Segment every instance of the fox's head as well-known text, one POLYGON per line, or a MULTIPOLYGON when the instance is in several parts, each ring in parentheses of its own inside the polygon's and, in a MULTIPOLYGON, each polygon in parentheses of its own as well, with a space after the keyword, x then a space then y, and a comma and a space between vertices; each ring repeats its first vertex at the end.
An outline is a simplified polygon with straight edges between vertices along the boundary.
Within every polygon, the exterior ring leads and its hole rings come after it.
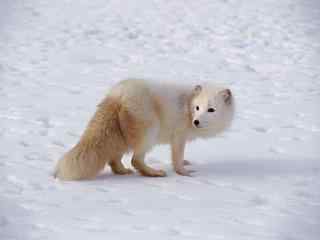
POLYGON ((233 117, 234 109, 234 100, 233 95, 230 89, 221 87, 213 86, 207 84, 205 85, 198 85, 193 88, 190 104, 190 110, 192 121, 193 127, 197 130, 211 131, 217 133, 223 130, 229 126, 233 117))

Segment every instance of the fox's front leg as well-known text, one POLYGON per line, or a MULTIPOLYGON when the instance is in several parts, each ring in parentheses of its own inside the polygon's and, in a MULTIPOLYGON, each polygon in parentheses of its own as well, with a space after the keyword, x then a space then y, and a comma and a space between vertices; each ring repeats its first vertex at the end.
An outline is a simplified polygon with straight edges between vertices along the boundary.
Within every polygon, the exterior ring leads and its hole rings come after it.
POLYGON ((191 173, 194 171, 187 170, 184 166, 186 162, 185 163, 184 157, 184 153, 186 142, 186 136, 175 135, 172 140, 171 142, 171 146, 172 162, 174 169, 179 175, 187 176, 191 176, 191 173))

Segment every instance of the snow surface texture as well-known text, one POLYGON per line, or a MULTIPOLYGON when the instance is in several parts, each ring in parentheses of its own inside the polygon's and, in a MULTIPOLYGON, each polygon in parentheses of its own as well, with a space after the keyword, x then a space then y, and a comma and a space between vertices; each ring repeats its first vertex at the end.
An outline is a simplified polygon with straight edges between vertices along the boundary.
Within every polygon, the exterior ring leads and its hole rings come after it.
POLYGON ((262 0, 258 1, 232 0, 165 1, 155 0, 134 1, 98 0, 93 1, 1 0, 0 8, 0 239, 194 239, 254 239, 313 240, 320 239, 320 113, 320 2, 316 0, 262 0), (171 170, 168 146, 157 147, 147 158, 150 165, 167 169, 168 178, 147 178, 139 176, 114 176, 109 169, 95 181, 65 182, 54 180, 50 175, 58 158, 77 142, 96 106, 113 84, 126 77, 139 77, 177 81, 218 81, 229 85, 235 94, 237 102, 237 114, 232 128, 222 136, 208 141, 197 141, 187 147, 186 157, 197 171, 193 178, 178 176, 171 170))

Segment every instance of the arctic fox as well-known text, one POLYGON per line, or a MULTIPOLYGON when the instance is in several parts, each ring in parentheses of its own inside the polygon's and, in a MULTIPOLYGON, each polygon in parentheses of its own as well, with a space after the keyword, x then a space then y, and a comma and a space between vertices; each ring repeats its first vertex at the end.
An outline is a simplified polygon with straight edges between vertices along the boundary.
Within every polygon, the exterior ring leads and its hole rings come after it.
POLYGON ((186 142, 198 138, 205 138, 212 137, 226 129, 232 121, 234 110, 234 102, 233 97, 229 89, 210 84, 191 86, 166 83, 158 83, 135 79, 123 80, 112 88, 110 92, 98 106, 97 110, 77 144, 59 160, 55 172, 57 178, 65 180, 73 180, 88 179, 96 177, 100 171, 104 169, 105 165, 109 164, 114 174, 131 174, 132 170, 125 168, 121 161, 123 155, 129 151, 133 152, 131 163, 140 174, 145 176, 160 177, 167 175, 163 170, 157 170, 146 165, 144 161, 146 153, 158 144, 171 144, 172 163, 174 170, 181 175, 190 175, 190 171, 184 167, 188 162, 184 160, 184 151, 186 142))

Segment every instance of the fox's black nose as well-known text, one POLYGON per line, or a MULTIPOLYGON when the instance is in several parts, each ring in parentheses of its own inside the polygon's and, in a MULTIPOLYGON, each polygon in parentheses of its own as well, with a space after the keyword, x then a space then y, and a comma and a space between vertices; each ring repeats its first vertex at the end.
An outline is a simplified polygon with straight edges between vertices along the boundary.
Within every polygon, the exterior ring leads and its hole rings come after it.
POLYGON ((200 124, 199 120, 194 120, 194 122, 193 122, 195 126, 198 126, 200 124))

